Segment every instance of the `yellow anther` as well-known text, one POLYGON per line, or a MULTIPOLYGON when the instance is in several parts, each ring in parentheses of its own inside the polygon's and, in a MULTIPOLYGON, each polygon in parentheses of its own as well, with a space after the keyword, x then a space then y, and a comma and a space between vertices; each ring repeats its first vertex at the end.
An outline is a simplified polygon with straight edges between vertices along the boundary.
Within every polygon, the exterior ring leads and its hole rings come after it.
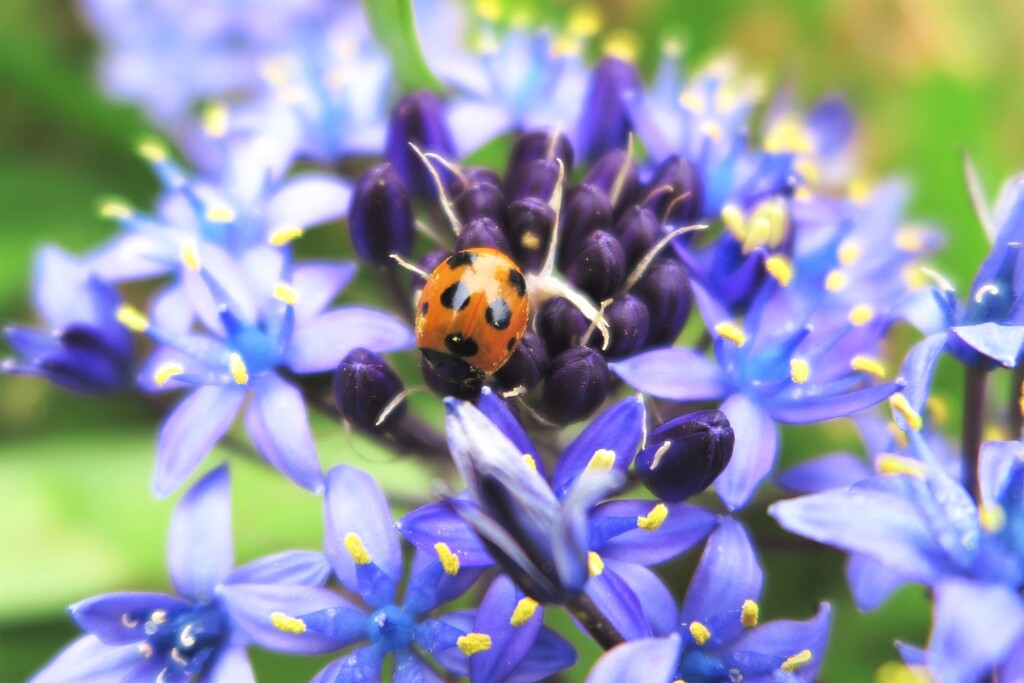
POLYGON ((783 119, 773 126, 764 140, 765 152, 774 153, 791 152, 801 154, 813 152, 813 144, 804 125, 798 120, 790 116, 783 119))
POLYGON ((742 250, 743 254, 749 254, 756 248, 769 244, 772 240, 773 231, 772 224, 767 216, 753 216, 748 222, 748 228, 746 237, 743 243, 742 250))
POLYGON ((632 32, 622 29, 617 29, 607 36, 603 45, 603 50, 605 54, 623 61, 632 63, 636 61, 639 53, 639 41, 636 35, 632 32))
POLYGON ((229 126, 229 109, 222 103, 212 103, 202 109, 201 116, 201 124, 205 132, 211 137, 220 139, 227 134, 229 126))
POLYGON ((236 213, 231 207, 224 204, 217 204, 207 207, 204 215, 207 221, 215 223, 230 223, 236 220, 236 213))
POLYGON ((1004 508, 1000 504, 993 503, 980 505, 978 513, 980 523, 983 529, 990 533, 997 533, 1004 528, 1006 521, 1006 516, 1004 508))
POLYGON ((902 415, 911 430, 918 431, 923 427, 923 421, 921 415, 915 410, 911 406, 905 395, 901 392, 897 392, 889 397, 890 407, 902 415))
POLYGON ((746 342, 746 336, 742 329, 734 323, 730 322, 723 322, 715 325, 714 330, 720 336, 734 343, 738 347, 742 347, 746 342))
POLYGON ((785 257, 780 255, 774 255, 765 260, 765 267, 767 271, 781 286, 785 287, 789 285, 793 277, 793 270, 791 262, 785 257))
POLYGON ((281 226, 271 231, 268 237, 268 243, 273 246, 283 246, 300 237, 304 234, 304 230, 300 227, 296 226, 281 226))
POLYGON ((457 574, 460 568, 460 560, 450 549, 448 545, 442 542, 434 544, 434 548, 437 553, 440 562, 446 574, 453 576, 457 574))
POLYGON ((529 597, 523 597, 517 604, 510 618, 510 624, 515 627, 520 627, 533 617, 539 605, 537 601, 529 597))
POLYGON ((947 422, 949 415, 949 408, 945 401, 935 396, 929 396, 926 402, 926 407, 928 412, 931 417, 933 424, 942 425, 947 422))
POLYGON ((126 203, 120 200, 112 199, 101 202, 98 212, 101 218, 108 219, 124 220, 130 218, 133 214, 132 208, 126 203))
POLYGON ((570 34, 583 38, 590 38, 597 34, 602 28, 603 23, 600 11, 597 7, 589 3, 585 3, 574 6, 570 11, 567 23, 567 29, 570 34))
POLYGON ((808 381, 810 372, 810 368, 809 364, 805 359, 790 359, 790 373, 792 381, 798 384, 802 384, 808 381))
POLYGON ((695 89, 690 89, 682 92, 679 97, 679 104, 683 107, 692 111, 697 114, 703 114, 707 109, 707 101, 701 92, 695 89))
POLYGON ((604 563, 599 554, 593 551, 588 551, 588 572, 590 577, 599 576, 604 572, 604 563))
POLYGON ((534 472, 538 471, 537 464, 535 460, 531 454, 523 454, 522 458, 527 467, 534 471, 534 472))
POLYGON ((851 200, 856 203, 864 203, 870 197, 872 186, 871 181, 863 177, 852 179, 848 187, 848 193, 851 200))
POLYGON ((598 449, 591 458, 586 467, 586 471, 597 472, 606 472, 611 470, 614 465, 616 456, 615 452, 607 449, 598 449))
POLYGON ((746 234, 746 230, 745 219, 740 208, 734 204, 726 204, 721 211, 721 218, 725 227, 730 231, 737 240, 742 242, 745 238, 746 234))
POLYGON ((481 633, 470 633, 458 638, 456 643, 458 647, 464 654, 468 656, 489 650, 492 646, 491 636, 481 633))
POLYGON ((913 265, 905 265, 900 272, 900 276, 903 281, 910 290, 917 290, 929 285, 929 280, 926 275, 922 272, 920 268, 913 265))
POLYGON ((855 326, 861 326, 866 324, 874 318, 875 313, 873 308, 866 304, 858 304, 849 312, 848 319, 851 324, 855 326))
MULTIPOLYGON (((570 35, 558 35, 551 44, 551 53, 552 57, 578 57, 582 52, 583 46, 580 38, 570 35)), ((486 53, 485 49, 480 52, 486 53)))
POLYGON ((757 626, 759 618, 759 606, 754 600, 748 599, 742 604, 741 613, 741 622, 744 627, 751 628, 757 626))
POLYGON ((893 661, 889 661, 882 664, 876 671, 874 677, 874 683, 930 683, 933 679, 919 667, 911 667, 902 662, 893 661))
POLYGON ((295 634, 303 634, 307 629, 305 622, 301 619, 289 616, 281 612, 274 612, 269 616, 274 627, 280 631, 295 634))
POLYGON ((142 333, 146 332, 149 327, 149 321, 147 317, 135 307, 127 304, 123 304, 116 310, 116 320, 133 332, 142 333))
POLYGON ((495 22, 501 19, 503 7, 503 3, 498 0, 477 0, 474 4, 474 8, 478 16, 486 21, 495 22))
POLYGON ((924 250, 925 244, 924 234, 921 229, 909 228, 904 228, 897 231, 894 237, 894 244, 900 249, 912 253, 918 253, 924 250))
POLYGON ((372 561, 369 553, 365 547, 360 537, 356 533, 350 532, 345 535, 343 540, 343 544, 357 565, 367 565, 372 561))
POLYGON ((849 279, 845 272, 838 269, 834 269, 827 274, 824 284, 826 290, 830 292, 838 292, 844 290, 848 285, 849 279))
POLYGON ((813 653, 808 649, 806 649, 786 659, 781 666, 781 669, 786 672, 791 673, 801 668, 811 662, 813 658, 813 653))
POLYGON ((851 359, 850 366, 852 370, 859 372, 865 372, 881 378, 885 377, 886 372, 884 366, 876 360, 865 356, 858 355, 851 359))
POLYGON ((273 297, 278 300, 290 306, 295 306, 299 298, 298 292, 290 285, 286 283, 278 283, 274 285, 273 293, 273 297))
POLYGON ((145 138, 137 144, 136 151, 142 158, 152 163, 159 163, 165 161, 169 155, 167 148, 162 141, 155 138, 145 138))
POLYGON ((817 161, 809 157, 804 157, 796 161, 793 166, 795 171, 805 180, 809 183, 814 184, 820 179, 821 173, 821 167, 817 161))
POLYGON ((181 261, 187 268, 193 271, 199 271, 201 268, 201 262, 198 251, 198 246, 195 240, 191 239, 186 239, 181 242, 179 250, 181 261))
POLYGON ((180 363, 172 362, 165 362, 158 367, 154 373, 154 381, 158 387, 162 387, 172 378, 184 373, 184 368, 180 363))
POLYGON ((914 459, 890 453, 883 453, 878 456, 875 463, 876 470, 881 474, 888 475, 907 475, 919 479, 924 479, 927 473, 927 469, 923 463, 914 459))
POLYGON ((637 518, 637 527, 649 531, 654 531, 661 527, 668 515, 668 507, 662 503, 657 503, 648 514, 637 518))
POLYGON ((849 267, 859 260, 863 253, 863 245, 859 240, 852 238, 846 238, 839 246, 837 255, 840 265, 845 267, 849 267))
POLYGON ((229 354, 229 370, 236 384, 243 385, 248 384, 249 377, 246 365, 240 354, 236 353, 229 354))
POLYGON ((711 637, 711 633, 705 625, 697 621, 692 621, 689 626, 689 632, 698 646, 703 646, 711 637))

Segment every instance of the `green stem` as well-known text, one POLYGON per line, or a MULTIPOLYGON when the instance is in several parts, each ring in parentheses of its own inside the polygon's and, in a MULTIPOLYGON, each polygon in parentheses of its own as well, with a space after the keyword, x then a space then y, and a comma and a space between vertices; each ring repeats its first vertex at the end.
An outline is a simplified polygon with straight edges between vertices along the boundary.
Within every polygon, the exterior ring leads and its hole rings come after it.
POLYGON ((443 91, 444 86, 431 71, 423 54, 416 25, 414 10, 412 0, 364 0, 364 6, 375 36, 389 54, 395 74, 403 90, 431 90, 437 92, 443 91))
POLYGON ((569 610, 602 648, 607 650, 623 642, 624 638, 606 618, 597 606, 586 594, 581 592, 570 600, 566 605, 569 610))
POLYGON ((1012 439, 1017 439, 1021 437, 1024 426, 1024 403, 1022 403, 1022 395, 1024 395, 1024 361, 1019 362, 1012 375, 1010 396, 1011 400, 1009 410, 1010 435, 1012 439))

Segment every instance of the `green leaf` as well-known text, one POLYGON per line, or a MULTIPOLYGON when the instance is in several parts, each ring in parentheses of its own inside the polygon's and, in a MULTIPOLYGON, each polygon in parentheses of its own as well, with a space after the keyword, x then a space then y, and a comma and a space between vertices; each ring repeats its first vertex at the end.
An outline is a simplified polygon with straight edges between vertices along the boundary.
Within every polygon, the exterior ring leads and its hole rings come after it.
POLYGON ((432 90, 438 93, 444 89, 443 85, 431 71, 425 60, 419 40, 412 0, 364 0, 364 6, 375 35, 390 55, 392 64, 399 83, 404 90, 432 90))

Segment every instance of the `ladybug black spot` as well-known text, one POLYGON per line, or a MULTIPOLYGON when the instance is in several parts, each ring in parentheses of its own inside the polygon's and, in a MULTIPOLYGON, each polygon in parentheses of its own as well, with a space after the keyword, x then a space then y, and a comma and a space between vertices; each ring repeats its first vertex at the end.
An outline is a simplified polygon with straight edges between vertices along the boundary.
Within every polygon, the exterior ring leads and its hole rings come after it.
POLYGON ((468 305, 471 294, 469 286, 461 281, 451 285, 443 291, 440 297, 440 301, 443 306, 454 311, 460 311, 468 305))
POLYGON ((514 269, 509 269, 509 284, 513 287, 520 297, 526 296, 526 284, 522 273, 514 269))
POLYGON ((490 302, 488 307, 485 312, 485 316, 487 323, 497 330, 503 330, 509 327, 511 320, 511 311, 507 302, 503 299, 498 298, 490 302))
POLYGON ((445 336, 445 346, 452 355, 459 357, 469 357, 474 355, 479 351, 478 344, 470 337, 463 338, 460 334, 454 333, 445 336))
POLYGON ((463 266, 473 265, 477 259, 477 254, 471 251, 461 251, 455 253, 446 260, 447 265, 453 270, 463 266))

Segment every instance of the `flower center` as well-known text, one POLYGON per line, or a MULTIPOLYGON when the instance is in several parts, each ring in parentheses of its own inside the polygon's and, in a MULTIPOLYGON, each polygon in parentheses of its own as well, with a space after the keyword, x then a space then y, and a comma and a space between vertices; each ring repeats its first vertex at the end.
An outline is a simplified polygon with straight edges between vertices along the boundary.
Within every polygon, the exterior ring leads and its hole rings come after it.
POLYGON ((147 658, 156 657, 164 661, 168 670, 191 676, 198 672, 226 635, 227 624, 223 615, 213 604, 193 606, 177 612, 155 611, 144 617, 145 642, 140 643, 139 648, 147 658))
POLYGON ((415 637, 415 623, 412 617, 396 605, 389 605, 373 613, 369 622, 368 635, 370 641, 389 651, 412 645, 415 637))

